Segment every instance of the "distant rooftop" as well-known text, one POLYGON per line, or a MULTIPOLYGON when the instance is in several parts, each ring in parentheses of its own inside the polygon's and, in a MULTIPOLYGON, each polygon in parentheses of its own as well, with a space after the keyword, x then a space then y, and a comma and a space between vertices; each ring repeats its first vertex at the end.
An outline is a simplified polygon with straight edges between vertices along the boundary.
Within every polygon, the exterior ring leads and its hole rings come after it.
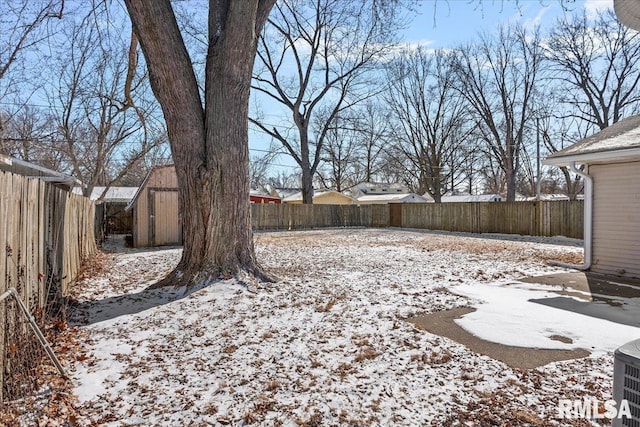
POLYGON ((354 187, 352 192, 356 198, 360 195, 374 195, 379 194, 383 195, 392 194, 406 194, 410 193, 409 188, 401 184, 395 183, 384 183, 366 182, 358 184, 354 187))
POLYGON ((389 194, 375 194, 371 195, 369 194, 358 197, 356 200, 357 203, 366 204, 373 204, 396 203, 425 203, 433 201, 429 199, 414 193, 393 193, 389 194))
POLYGON ((445 203, 452 202, 497 202, 502 201, 502 196, 499 194, 486 194, 484 195, 467 195, 445 196, 441 196, 441 202, 445 203))

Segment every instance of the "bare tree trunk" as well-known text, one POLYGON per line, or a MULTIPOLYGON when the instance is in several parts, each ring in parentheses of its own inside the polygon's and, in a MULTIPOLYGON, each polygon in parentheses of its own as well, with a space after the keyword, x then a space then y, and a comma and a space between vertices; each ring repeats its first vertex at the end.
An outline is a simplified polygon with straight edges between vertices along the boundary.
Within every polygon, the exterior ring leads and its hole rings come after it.
MULTIPOLYGON (((302 169, 301 186, 302 186, 301 191, 302 192, 303 204, 313 204, 313 176, 312 169, 308 161, 303 161, 301 169, 302 169)), ((303 159, 304 157, 304 152, 307 151, 307 158, 308 156, 308 149, 305 151, 303 147, 303 159)))
POLYGON ((274 0, 232 1, 211 1, 209 8, 209 49, 207 55, 204 110, 192 64, 185 47, 169 0, 125 0, 148 65, 153 90, 163 109, 177 174, 183 226, 184 250, 178 268, 156 286, 172 284, 195 284, 245 272, 262 279, 267 278, 257 263, 253 243, 250 215, 248 165, 248 99, 257 38, 274 0))
POLYGON ((514 168, 509 168, 505 171, 506 187, 506 201, 511 202, 515 201, 516 194, 517 174, 514 168))
POLYGON ((565 179, 567 195, 571 201, 577 200, 578 195, 582 189, 582 182, 579 175, 573 180, 571 173, 567 167, 560 167, 561 171, 565 179))

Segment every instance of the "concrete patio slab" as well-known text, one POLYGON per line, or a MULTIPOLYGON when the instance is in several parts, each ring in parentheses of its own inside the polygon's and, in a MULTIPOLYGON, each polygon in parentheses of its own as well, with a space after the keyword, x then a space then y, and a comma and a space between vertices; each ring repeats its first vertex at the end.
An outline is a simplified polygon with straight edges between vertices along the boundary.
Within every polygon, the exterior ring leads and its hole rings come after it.
MULTIPOLYGON (((581 349, 571 350, 540 349, 510 346, 495 343, 484 340, 471 334, 456 324, 454 320, 474 311, 473 307, 463 307, 414 317, 406 319, 417 327, 431 333, 451 339, 468 347, 471 351, 488 356, 493 359, 501 361, 512 368, 519 369, 531 369, 542 366, 552 362, 580 358, 588 356, 589 352, 581 349)), ((556 337, 560 341, 566 341, 568 337, 556 337)))

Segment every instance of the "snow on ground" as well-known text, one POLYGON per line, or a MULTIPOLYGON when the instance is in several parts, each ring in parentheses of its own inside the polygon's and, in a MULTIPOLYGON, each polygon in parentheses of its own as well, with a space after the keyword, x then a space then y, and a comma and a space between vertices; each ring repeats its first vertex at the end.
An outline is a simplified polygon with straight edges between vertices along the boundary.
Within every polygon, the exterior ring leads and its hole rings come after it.
MULTIPOLYGON (((558 399, 611 398, 612 358, 610 342, 586 359, 554 363, 529 371, 513 370, 500 362, 472 352, 456 342, 419 330, 403 318, 472 304, 480 308, 467 319, 501 335, 505 317, 485 317, 479 300, 488 301, 487 307, 513 302, 515 310, 521 311, 522 298, 533 290, 518 286, 507 299, 500 286, 523 277, 560 271, 545 264, 551 259, 579 262, 581 249, 566 239, 523 241, 390 229, 336 229, 319 231, 267 232, 255 235, 259 260, 281 280, 254 290, 231 279, 200 289, 144 289, 171 269, 179 261, 180 249, 115 253, 113 266, 102 276, 86 280, 78 286, 77 332, 84 352, 71 369, 76 392, 88 417, 82 421, 111 426, 148 425, 483 425, 491 423, 518 425, 591 425, 583 420, 555 419, 558 399)), ((520 326, 523 335, 539 336, 548 325, 525 329, 525 325, 544 319, 524 318, 506 336, 513 336, 520 326)), ((578 343, 589 345, 588 330, 573 326, 567 333, 578 343)))
MULTIPOLYGON (((586 349, 595 354, 605 354, 613 351, 632 338, 640 338, 640 328, 605 320, 601 317, 592 317, 543 304, 546 299, 557 299, 562 287, 532 284, 515 283, 499 286, 492 284, 467 284, 456 287, 454 292, 483 302, 477 306, 477 311, 466 315, 455 322, 471 333, 486 340, 512 346, 555 349, 586 349), (550 337, 561 336, 572 339, 572 343, 566 343, 550 337)), ((614 310, 629 312, 629 318, 637 317, 631 313, 638 313, 640 308, 639 302, 633 300, 631 304, 622 304, 614 310)), ((605 302, 582 303, 597 307, 603 311, 613 311, 613 307, 605 302)), ((580 298, 567 296, 562 298, 579 303, 580 298)))

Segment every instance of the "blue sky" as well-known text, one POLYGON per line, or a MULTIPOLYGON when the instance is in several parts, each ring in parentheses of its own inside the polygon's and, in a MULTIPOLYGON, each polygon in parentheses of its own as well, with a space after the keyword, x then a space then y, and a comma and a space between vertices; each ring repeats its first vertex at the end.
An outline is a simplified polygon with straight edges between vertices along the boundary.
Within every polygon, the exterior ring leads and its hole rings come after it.
MULTIPOLYGON (((471 41, 481 32, 492 32, 501 24, 509 22, 517 22, 525 26, 539 24, 545 29, 554 24, 555 20, 565 14, 571 14, 585 10, 588 15, 594 15, 597 11, 613 7, 613 0, 564 0, 564 7, 560 0, 418 0, 416 7, 416 15, 408 27, 400 36, 404 43, 415 45, 419 44, 432 48, 447 48, 471 41)), ((251 125, 249 134, 251 156, 262 156, 269 145, 270 138, 258 132, 251 125)), ((271 172, 280 170, 288 174, 296 171, 296 163, 288 155, 281 155, 272 162, 271 172)))
POLYGON ((486 31, 491 33, 500 23, 517 22, 525 26, 539 24, 544 27, 552 25, 556 19, 566 13, 570 14, 584 10, 591 16, 596 11, 612 7, 614 0, 564 0, 565 8, 559 0, 423 0, 418 2, 417 8, 419 13, 405 32, 403 37, 407 43, 415 43, 426 44, 434 48, 442 48, 451 47, 471 40, 480 32, 486 31))

